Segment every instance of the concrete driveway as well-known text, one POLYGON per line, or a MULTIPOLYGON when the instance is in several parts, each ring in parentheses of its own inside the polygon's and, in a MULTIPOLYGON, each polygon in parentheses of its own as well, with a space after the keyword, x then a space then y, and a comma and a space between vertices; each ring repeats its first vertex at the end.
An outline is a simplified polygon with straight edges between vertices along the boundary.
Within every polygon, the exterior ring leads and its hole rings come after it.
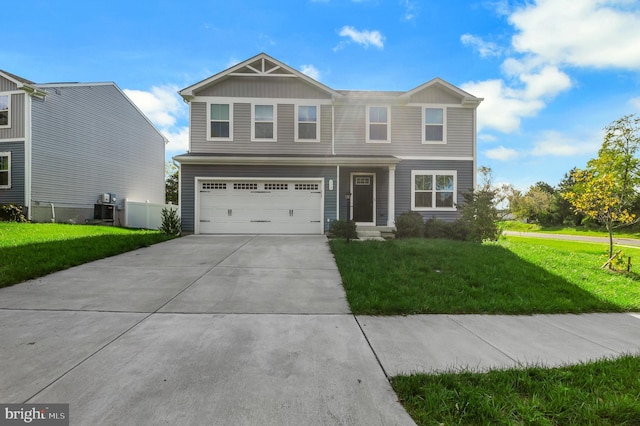
POLYGON ((190 236, 74 268, 0 290, 0 402, 70 403, 71 425, 119 424, 308 425, 320 424, 369 425, 414 425, 399 403, 355 318, 350 314, 338 271, 323 236, 190 236))

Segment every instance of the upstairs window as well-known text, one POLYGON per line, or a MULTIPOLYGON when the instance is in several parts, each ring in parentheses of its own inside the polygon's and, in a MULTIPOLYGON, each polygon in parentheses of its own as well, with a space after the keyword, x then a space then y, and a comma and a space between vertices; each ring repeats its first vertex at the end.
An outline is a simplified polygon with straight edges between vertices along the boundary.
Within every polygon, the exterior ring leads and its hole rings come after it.
POLYGON ((446 131, 445 127, 446 113, 444 108, 433 108, 429 107, 424 109, 424 132, 423 143, 446 143, 445 135, 446 131))
POLYGON ((0 127, 10 127, 10 95, 0 95, 0 127))
POLYGON ((412 210, 420 211, 440 209, 447 210, 455 210, 457 171, 412 171, 412 210))
POLYGON ((296 140, 301 141, 319 141, 318 120, 318 106, 311 106, 299 105, 296 112, 297 114, 296 140))
POLYGON ((10 164, 11 158, 11 153, 7 152, 0 152, 0 189, 9 189, 11 186, 10 164))
POLYGON ((367 113, 367 119, 368 123, 367 128, 367 142, 389 142, 389 111, 388 107, 381 107, 373 106, 368 108, 367 113))
POLYGON ((232 112, 230 104, 210 104, 210 133, 209 135, 210 139, 221 139, 228 140, 232 139, 232 127, 231 120, 232 112))
POLYGON ((259 105, 257 104, 253 106, 253 117, 252 136, 252 140, 262 140, 271 141, 275 140, 276 123, 275 116, 275 112, 276 108, 275 105, 259 105))

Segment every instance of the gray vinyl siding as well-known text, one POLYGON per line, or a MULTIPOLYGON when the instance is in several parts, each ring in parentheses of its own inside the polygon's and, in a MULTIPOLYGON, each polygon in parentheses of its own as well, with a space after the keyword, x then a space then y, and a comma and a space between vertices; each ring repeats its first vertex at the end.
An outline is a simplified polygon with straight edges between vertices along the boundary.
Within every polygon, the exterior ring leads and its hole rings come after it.
POLYGON ((25 94, 11 94, 10 116, 11 126, 8 128, 0 128, 0 140, 5 139, 20 139, 25 137, 25 94))
POLYGON ((267 178, 324 178, 325 182, 324 189, 324 226, 327 231, 329 222, 336 219, 336 190, 329 190, 329 178, 337 182, 336 167, 302 166, 239 166, 217 165, 181 165, 181 210, 182 228, 184 232, 194 232, 195 204, 195 177, 244 177, 267 178))
POLYGON ((214 85, 209 87, 205 87, 195 92, 196 96, 242 97, 261 98, 284 98, 307 99, 330 99, 331 95, 329 93, 302 80, 297 78, 277 77, 270 77, 266 79, 259 77, 230 77, 225 80, 218 82, 214 85))
POLYGON ((460 104, 462 99, 461 97, 441 87, 435 86, 430 86, 430 87, 412 95, 411 100, 412 103, 448 104, 460 104))
POLYGON ((0 77, 0 92, 11 91, 17 90, 17 85, 13 82, 3 77, 0 77))
POLYGON ((32 198, 34 202, 54 203, 62 208, 72 207, 79 209, 92 208, 99 194, 106 192, 115 193, 119 204, 126 198, 135 201, 147 201, 154 203, 164 203, 164 139, 114 85, 106 84, 72 86, 46 87, 49 92, 45 100, 33 100, 32 167, 32 198))
POLYGON ((447 107, 447 135, 445 144, 422 144, 422 106, 392 106, 390 115, 391 143, 366 143, 366 105, 337 105, 336 110, 336 155, 390 155, 413 156, 462 157, 472 157, 474 150, 474 110, 469 108, 463 108, 447 107))
POLYGON ((26 204, 24 199, 25 193, 25 163, 24 142, 0 142, 0 152, 11 152, 11 158, 10 166, 11 176, 11 189, 0 189, 0 205, 3 204, 14 203, 22 205, 26 204))
MULTIPOLYGON (((295 104, 277 104, 277 138, 275 142, 251 141, 251 104, 239 102, 233 103, 233 141, 207 141, 207 132, 209 124, 207 120, 207 102, 191 102, 191 148, 190 153, 213 153, 261 155, 276 154, 327 155, 331 153, 332 124, 332 111, 330 105, 321 105, 319 117, 320 121, 320 134, 321 138, 319 142, 295 142, 295 104)), ((308 102, 313 105, 313 99, 308 102)))
MULTIPOLYGON (((473 176, 475 172, 475 168, 472 161, 449 161, 422 160, 418 161, 403 161, 398 164, 396 170, 396 174, 395 193, 396 197, 395 212, 396 218, 399 214, 411 211, 411 187, 412 189, 411 174, 412 170, 456 170, 458 179, 457 184, 457 204, 463 204, 464 201, 463 194, 473 189, 473 176)), ((451 221, 455 220, 459 217, 459 213, 455 211, 431 211, 427 212, 419 212, 425 219, 435 218, 447 221, 451 221)))
POLYGON ((387 226, 388 216, 389 183, 388 176, 388 168, 371 168, 359 167, 355 168, 347 167, 340 167, 340 187, 339 191, 340 197, 340 219, 346 220, 346 214, 347 208, 345 194, 351 191, 351 173, 371 173, 375 174, 375 198, 376 204, 375 221, 377 226, 387 226))

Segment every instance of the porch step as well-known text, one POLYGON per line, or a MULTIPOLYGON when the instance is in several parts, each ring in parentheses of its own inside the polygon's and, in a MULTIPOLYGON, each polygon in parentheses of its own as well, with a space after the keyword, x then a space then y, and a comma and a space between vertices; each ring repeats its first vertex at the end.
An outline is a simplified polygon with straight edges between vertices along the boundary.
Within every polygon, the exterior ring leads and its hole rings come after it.
POLYGON ((359 227, 356 229, 357 235, 359 240, 368 240, 385 241, 382 237, 381 231, 373 227, 359 227))

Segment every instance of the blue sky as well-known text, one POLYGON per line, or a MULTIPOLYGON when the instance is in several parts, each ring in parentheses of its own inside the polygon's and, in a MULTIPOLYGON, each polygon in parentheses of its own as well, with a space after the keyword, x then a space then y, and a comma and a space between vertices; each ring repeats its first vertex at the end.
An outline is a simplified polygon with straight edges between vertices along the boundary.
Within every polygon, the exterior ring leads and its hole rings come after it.
POLYGON ((0 68, 38 83, 112 81, 125 91, 171 141, 167 148, 167 157, 186 151, 188 132, 188 107, 175 92, 263 51, 335 89, 366 90, 409 90, 437 76, 486 100, 479 107, 478 164, 491 167, 495 183, 510 183, 522 190, 540 180, 557 186, 565 173, 595 157, 602 140, 602 128, 622 115, 640 112, 640 0, 563 0, 497 1, 335 0, 279 0, 275 2, 238 0, 130 1, 93 2, 26 0, 12 3, 11 14, 3 20, 4 43, 0 53, 0 68))

